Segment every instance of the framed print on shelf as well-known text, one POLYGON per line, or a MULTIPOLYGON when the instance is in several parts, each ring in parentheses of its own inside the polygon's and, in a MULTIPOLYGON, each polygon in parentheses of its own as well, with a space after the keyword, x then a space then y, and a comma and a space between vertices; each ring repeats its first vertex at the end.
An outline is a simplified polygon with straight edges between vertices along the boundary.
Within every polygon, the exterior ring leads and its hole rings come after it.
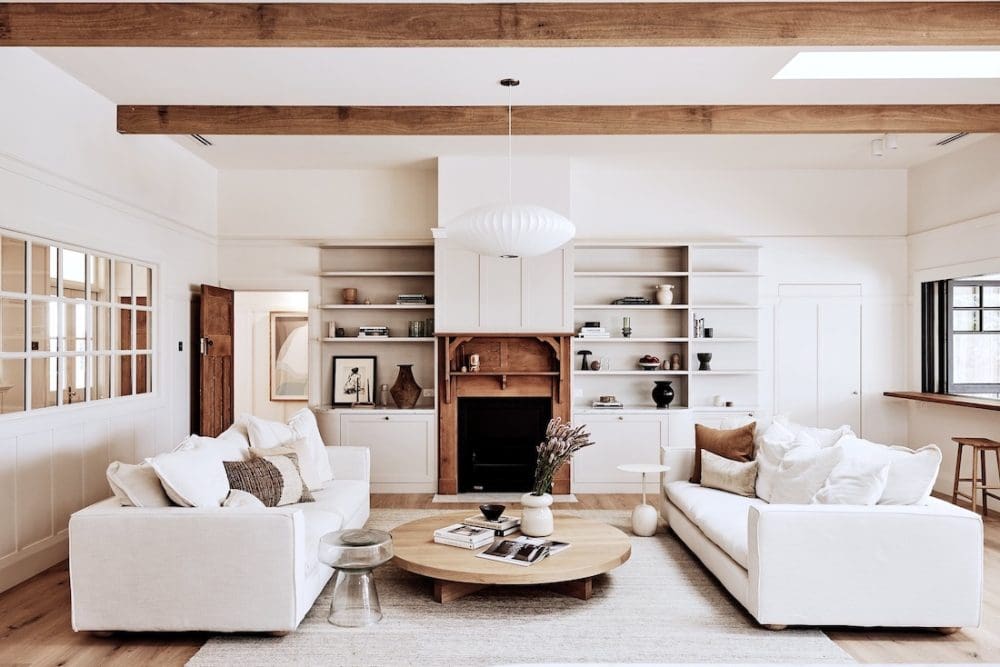
POLYGON ((269 312, 270 370, 270 401, 308 401, 308 314, 303 312, 269 312))
POLYGON ((333 361, 333 370, 332 403, 337 406, 346 406, 373 403, 373 392, 376 385, 376 356, 334 356, 333 361))

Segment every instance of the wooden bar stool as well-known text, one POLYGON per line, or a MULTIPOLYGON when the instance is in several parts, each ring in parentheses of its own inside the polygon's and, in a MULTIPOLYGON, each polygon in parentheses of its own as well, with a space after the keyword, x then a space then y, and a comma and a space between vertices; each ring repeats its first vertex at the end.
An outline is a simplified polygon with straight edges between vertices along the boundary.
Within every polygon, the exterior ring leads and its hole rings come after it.
POLYGON ((953 437, 953 441, 958 444, 952 502, 956 503, 959 497, 970 500, 973 512, 977 512, 977 491, 981 492, 983 517, 987 516, 987 502, 988 496, 1000 501, 1000 496, 989 491, 994 490, 1000 490, 1000 486, 988 486, 987 477, 987 452, 993 451, 997 463, 998 473, 1000 475, 1000 443, 986 438, 966 437, 953 437), (972 470, 970 478, 960 478, 963 448, 967 446, 972 448, 972 470), (971 482, 971 495, 967 495, 959 491, 959 482, 971 482), (979 476, 977 476, 977 454, 979 459, 979 476))

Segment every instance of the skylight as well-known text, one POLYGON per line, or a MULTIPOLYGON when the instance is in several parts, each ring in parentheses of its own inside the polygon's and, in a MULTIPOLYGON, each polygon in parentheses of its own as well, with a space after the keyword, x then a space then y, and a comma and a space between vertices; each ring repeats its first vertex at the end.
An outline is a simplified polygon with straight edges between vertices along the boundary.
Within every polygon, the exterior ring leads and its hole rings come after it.
POLYGON ((1000 78, 1000 51, 836 51, 830 52, 811 51, 798 53, 775 75, 773 79, 933 79, 1000 78))

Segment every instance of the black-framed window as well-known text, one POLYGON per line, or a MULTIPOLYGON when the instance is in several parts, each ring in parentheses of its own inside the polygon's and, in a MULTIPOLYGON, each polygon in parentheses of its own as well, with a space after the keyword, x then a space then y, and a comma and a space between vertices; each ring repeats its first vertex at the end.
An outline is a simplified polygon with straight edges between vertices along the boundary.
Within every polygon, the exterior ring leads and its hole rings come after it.
POLYGON ((923 360, 923 390, 938 393, 950 393, 1000 399, 1000 276, 987 276, 924 283, 922 293, 923 360))

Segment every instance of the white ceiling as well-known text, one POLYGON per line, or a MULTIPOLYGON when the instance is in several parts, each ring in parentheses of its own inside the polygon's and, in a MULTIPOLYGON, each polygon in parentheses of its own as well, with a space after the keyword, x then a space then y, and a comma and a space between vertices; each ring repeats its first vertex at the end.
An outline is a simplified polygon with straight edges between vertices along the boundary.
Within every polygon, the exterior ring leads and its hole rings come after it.
MULTIPOLYGON (((506 92, 495 83, 506 75, 521 78, 522 84, 513 94, 514 104, 829 104, 1000 103, 1000 81, 993 79, 963 80, 772 80, 772 76, 801 49, 784 47, 700 48, 417 48, 413 49, 181 48, 43 48, 36 51, 117 104, 406 105, 473 105, 506 103, 506 92)), ((794 137, 538 137, 518 139, 516 150, 657 165, 727 167, 905 168, 946 152, 932 146, 941 136, 900 137, 901 148, 879 161, 869 156, 870 135, 815 135, 794 137)), ((203 150, 187 138, 180 142, 220 168, 325 168, 420 165, 440 154, 503 152, 503 142, 493 137, 210 137, 217 145, 203 150)), ((973 141, 968 137, 951 148, 958 149, 973 141)))

